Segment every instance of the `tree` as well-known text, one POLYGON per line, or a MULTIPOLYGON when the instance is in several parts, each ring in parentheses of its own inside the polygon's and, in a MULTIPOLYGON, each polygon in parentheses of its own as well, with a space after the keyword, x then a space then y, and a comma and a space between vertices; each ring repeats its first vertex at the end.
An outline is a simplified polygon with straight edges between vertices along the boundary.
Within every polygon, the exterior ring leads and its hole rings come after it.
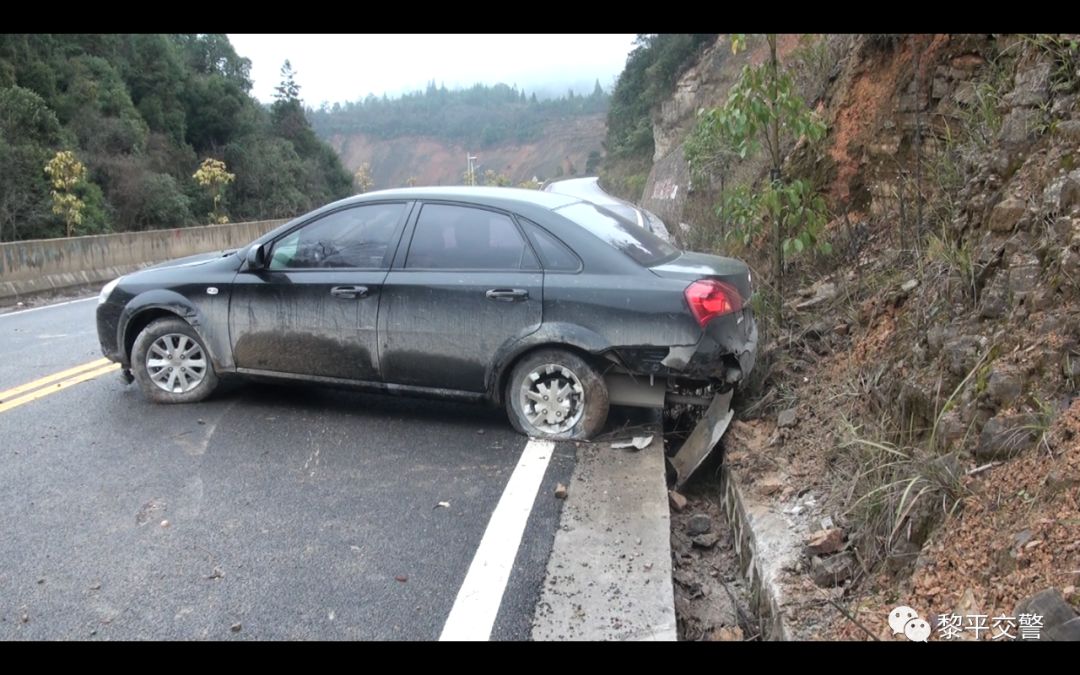
POLYGON ((592 150, 588 155, 585 167, 585 173, 590 176, 596 174, 602 160, 602 156, 600 152, 596 150, 592 150))
POLYGON ((290 217, 351 193, 352 177, 329 145, 319 140, 307 123, 295 74, 289 64, 274 108, 269 111, 250 95, 250 61, 238 56, 224 34, 63 34, 4 34, 0 34, 0 236, 3 240, 63 236, 69 227, 78 233, 191 225, 204 220, 191 214, 211 211, 211 197, 190 177, 203 156, 222 159, 238 178, 217 194, 217 219, 226 209, 230 218, 290 217), (69 194, 82 201, 81 222, 70 225, 53 210, 51 179, 42 169, 60 149, 72 151, 85 166, 86 176, 69 194))
POLYGON ((75 192, 76 188, 86 180, 87 173, 85 167, 71 151, 59 151, 43 168, 51 180, 53 188, 51 193, 53 201, 52 211, 63 218, 66 228, 66 236, 70 237, 75 235, 77 226, 81 224, 86 204, 75 192))
POLYGON ((53 154, 50 148, 60 143, 61 125, 42 97, 30 90, 17 86, 0 88, 0 241, 31 237, 56 236, 48 230, 55 221, 50 212, 50 180, 41 170, 53 154))
MULTIPOLYGON (((724 192, 717 213, 732 224, 748 243, 766 224, 771 225, 773 242, 773 282, 776 295, 776 323, 782 325, 783 281, 786 255, 800 253, 815 245, 827 252, 830 245, 818 238, 828 217, 824 200, 806 180, 785 180, 782 174, 783 143, 791 139, 815 142, 824 137, 827 127, 796 93, 793 76, 779 65, 776 34, 767 34, 769 58, 759 66, 746 65, 730 91, 725 105, 702 112, 685 150, 692 172, 700 177, 725 168, 733 157, 744 159, 755 154, 763 147, 768 152, 771 168, 768 183, 760 190, 741 188, 724 192)), ((733 54, 745 48, 745 35, 733 35, 732 41, 733 54)))
POLYGON ((354 175, 354 183, 357 190, 357 194, 362 194, 367 192, 373 187, 374 181, 372 176, 370 164, 365 162, 357 170, 354 175))
POLYGON ((489 186, 505 187, 511 184, 510 179, 504 174, 498 173, 491 169, 486 169, 483 175, 483 184, 489 186))
POLYGON ((300 100, 299 93, 300 87, 295 80, 295 74, 290 61, 286 59, 280 70, 281 81, 275 88, 275 94, 274 96, 277 101, 289 103, 300 100))
POLYGON ((281 69, 281 81, 275 88, 275 101, 272 105, 271 110, 275 127, 281 135, 306 150, 313 146, 316 140, 304 113, 303 104, 299 96, 300 87, 295 80, 296 74, 293 70, 290 61, 286 60, 281 69))
POLYGON ((205 158, 193 177, 197 183, 208 190, 213 200, 213 212, 209 214, 212 222, 217 223, 228 223, 228 217, 221 210, 221 200, 226 186, 235 180, 236 176, 226 170, 226 166, 223 161, 212 158, 205 158))

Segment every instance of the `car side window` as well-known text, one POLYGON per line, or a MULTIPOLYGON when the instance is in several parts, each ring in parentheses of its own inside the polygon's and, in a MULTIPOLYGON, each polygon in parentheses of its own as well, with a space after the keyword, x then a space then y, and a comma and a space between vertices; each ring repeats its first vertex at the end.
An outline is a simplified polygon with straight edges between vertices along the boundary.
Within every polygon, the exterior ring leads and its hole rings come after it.
POLYGON ((481 270, 538 269, 537 261, 513 222, 507 215, 483 209, 445 204, 425 204, 420 212, 405 264, 405 268, 422 269, 458 269, 481 270))
POLYGON ((578 257, 564 244, 540 226, 528 220, 521 219, 528 234, 541 259, 545 271, 578 272, 582 266, 578 257))
POLYGON ((343 268, 384 268, 391 240, 405 208, 403 203, 361 205, 331 213, 307 225, 279 240, 273 248, 269 268, 273 270, 343 268))

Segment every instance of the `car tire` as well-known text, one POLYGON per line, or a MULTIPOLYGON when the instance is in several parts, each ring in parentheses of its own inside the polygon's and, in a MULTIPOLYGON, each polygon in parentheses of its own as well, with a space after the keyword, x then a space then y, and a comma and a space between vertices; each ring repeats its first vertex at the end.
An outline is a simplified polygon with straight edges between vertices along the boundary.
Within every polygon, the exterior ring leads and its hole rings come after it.
POLYGON ((147 398, 158 403, 187 403, 200 401, 210 395, 217 386, 219 380, 203 341, 187 322, 179 318, 162 318, 149 323, 135 340, 132 351, 131 368, 137 382, 147 398))
POLYGON ((581 357, 571 352, 554 349, 546 349, 529 354, 516 364, 510 375, 505 393, 505 405, 509 419, 516 430, 530 437, 554 440, 585 440, 591 438, 603 428, 609 411, 608 391, 602 376, 581 357))

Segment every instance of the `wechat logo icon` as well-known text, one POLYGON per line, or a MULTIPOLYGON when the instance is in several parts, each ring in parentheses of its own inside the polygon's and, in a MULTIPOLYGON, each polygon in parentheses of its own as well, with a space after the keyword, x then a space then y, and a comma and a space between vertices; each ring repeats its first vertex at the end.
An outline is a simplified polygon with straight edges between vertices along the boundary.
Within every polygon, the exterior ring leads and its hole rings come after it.
POLYGON ((898 606, 889 613, 888 622, 894 635, 903 633, 909 641, 927 642, 932 630, 930 624, 919 616, 917 612, 908 606, 898 606))

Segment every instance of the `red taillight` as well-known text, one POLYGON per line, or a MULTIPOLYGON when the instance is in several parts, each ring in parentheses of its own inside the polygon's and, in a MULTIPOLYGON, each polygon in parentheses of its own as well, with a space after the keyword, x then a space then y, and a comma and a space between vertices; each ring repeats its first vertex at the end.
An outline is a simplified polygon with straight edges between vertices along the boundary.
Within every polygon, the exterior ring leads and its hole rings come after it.
POLYGON ((716 317, 742 310, 742 299, 736 288, 726 283, 710 279, 703 279, 691 283, 684 292, 687 301, 692 313, 700 325, 704 327, 708 321, 716 317))

